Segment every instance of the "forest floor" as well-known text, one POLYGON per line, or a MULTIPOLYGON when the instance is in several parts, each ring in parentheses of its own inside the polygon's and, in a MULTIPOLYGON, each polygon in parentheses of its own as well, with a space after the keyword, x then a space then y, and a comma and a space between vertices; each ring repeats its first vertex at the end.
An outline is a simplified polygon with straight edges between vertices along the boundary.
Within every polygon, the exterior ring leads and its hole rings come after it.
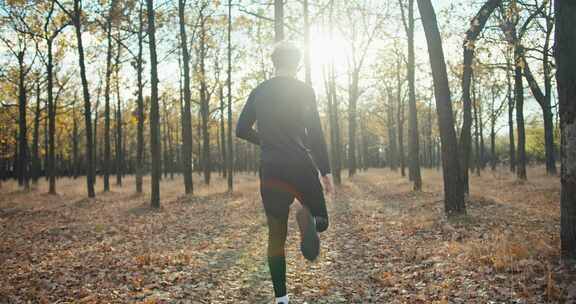
MULTIPOLYGON (((293 211, 291 216, 288 246, 288 289, 293 303, 576 303, 576 271, 559 263, 559 178, 545 176, 541 167, 529 170, 529 182, 521 183, 505 171, 483 172, 481 177, 472 176, 468 216, 448 221, 443 215, 442 182, 440 173, 431 169, 423 172, 424 188, 422 192, 412 192, 409 183, 396 172, 373 169, 346 180, 329 203, 332 227, 322 235, 322 254, 315 263, 307 262, 299 252, 299 240, 293 211)), ((272 303, 273 296, 266 260, 267 230, 259 196, 257 176, 244 174, 237 179, 236 192, 226 195, 224 179, 216 178, 210 187, 197 184, 194 197, 184 197, 181 177, 162 181, 162 207, 158 212, 149 208, 147 195, 135 195, 133 178, 126 178, 123 187, 113 186, 111 193, 98 193, 96 199, 85 199, 84 179, 62 179, 58 181, 58 195, 47 195, 44 181, 34 190, 25 193, 10 183, 4 183, 0 193, 0 303, 272 303)))

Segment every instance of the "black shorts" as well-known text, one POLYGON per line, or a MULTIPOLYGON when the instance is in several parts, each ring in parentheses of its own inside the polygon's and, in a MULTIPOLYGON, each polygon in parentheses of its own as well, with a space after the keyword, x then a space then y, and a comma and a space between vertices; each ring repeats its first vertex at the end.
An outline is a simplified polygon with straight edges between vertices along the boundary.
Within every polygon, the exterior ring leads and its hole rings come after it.
POLYGON ((260 169, 260 189, 264 207, 266 214, 279 218, 287 218, 289 213, 289 208, 295 198, 308 208, 313 216, 328 218, 325 199, 322 186, 319 179, 318 172, 314 165, 308 162, 303 162, 296 164, 278 164, 262 163, 260 169))

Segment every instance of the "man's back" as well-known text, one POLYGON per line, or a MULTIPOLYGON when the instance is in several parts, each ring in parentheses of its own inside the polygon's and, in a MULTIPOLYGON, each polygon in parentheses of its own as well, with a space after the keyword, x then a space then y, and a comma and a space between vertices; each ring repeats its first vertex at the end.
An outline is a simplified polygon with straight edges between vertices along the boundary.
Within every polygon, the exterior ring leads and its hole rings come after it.
POLYGON ((313 89, 304 83, 294 78, 278 76, 264 82, 251 92, 245 107, 239 119, 237 130, 237 135, 261 146, 261 162, 266 163, 274 163, 281 164, 300 163, 311 160, 308 154, 312 153, 314 161, 320 171, 324 173, 329 170, 326 148, 322 132, 313 89), (251 129, 256 121, 258 132, 251 129))

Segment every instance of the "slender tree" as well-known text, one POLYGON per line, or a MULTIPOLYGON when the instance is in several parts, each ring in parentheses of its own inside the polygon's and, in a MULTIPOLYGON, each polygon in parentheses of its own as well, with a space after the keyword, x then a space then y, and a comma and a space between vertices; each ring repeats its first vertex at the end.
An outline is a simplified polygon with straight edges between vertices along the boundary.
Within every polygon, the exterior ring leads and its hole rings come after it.
MULTIPOLYGON (((11 21, 12 25, 16 31, 16 41, 12 41, 4 37, 0 37, 0 41, 2 41, 11 54, 15 57, 18 63, 18 78, 17 82, 18 92, 18 156, 17 161, 18 163, 17 172, 18 184, 29 190, 29 172, 28 168, 29 158, 28 148, 27 113, 28 98, 27 97, 26 78, 33 65, 27 65, 25 62, 29 42, 29 38, 18 30, 17 21, 11 21)), ((10 19, 23 18, 20 16, 9 16, 10 19)))
POLYGON ((433 78, 437 112, 442 145, 442 152, 443 172, 445 200, 445 213, 449 216, 465 213, 464 189, 461 183, 460 176, 460 166, 458 158, 458 150, 456 134, 454 127, 454 119, 452 109, 449 84, 441 38, 434 9, 430 0, 418 0, 418 5, 427 42, 433 78))
POLYGON ((233 177, 234 167, 232 129, 232 45, 231 41, 232 23, 232 5, 231 0, 228 0, 228 8, 227 41, 227 59, 228 63, 227 72, 227 85, 228 89, 227 108, 227 120, 228 124, 227 129, 227 145, 228 151, 226 160, 227 176, 227 180, 228 192, 233 192, 233 177))
POLYGON ((123 134, 122 106, 120 90, 120 80, 121 58, 121 43, 119 32, 118 32, 116 40, 117 44, 117 49, 114 67, 116 96, 116 164, 116 185, 121 186, 124 168, 123 134))
POLYGON ((406 164, 404 148, 404 140, 405 106, 403 95, 402 97, 403 81, 401 75, 401 61, 402 59, 400 53, 397 52, 396 65, 396 97, 397 103, 396 122, 398 130, 398 151, 401 170, 401 176, 404 177, 405 175, 406 164))
POLYGON ((410 179, 414 182, 413 187, 415 191, 421 191, 422 187, 422 181, 420 169, 420 158, 418 119, 416 100, 415 77, 415 62, 414 39, 415 22, 414 15, 414 0, 408 0, 407 17, 403 3, 400 0, 400 6, 402 14, 402 19, 407 36, 408 46, 408 52, 407 73, 409 97, 409 124, 410 128, 409 145, 409 173, 410 179))
POLYGON ((225 101, 224 90, 222 86, 220 86, 219 90, 219 94, 220 108, 219 106, 220 118, 219 133, 220 137, 219 137, 221 156, 221 172, 223 177, 226 177, 227 170, 226 165, 227 152, 226 145, 226 139, 225 116, 226 118, 225 111, 225 101))
POLYGON ((520 42, 523 35, 526 31, 530 22, 530 18, 524 23, 519 32, 516 28, 519 22, 518 9, 515 1, 511 1, 507 12, 501 5, 501 15, 505 16, 501 24, 502 29, 505 38, 507 42, 513 50, 513 76, 514 82, 513 86, 515 110, 516 110, 517 141, 516 170, 517 177, 521 180, 527 180, 526 165, 527 158, 526 155, 526 140, 524 118, 524 92, 522 59, 524 55, 524 50, 520 42))
POLYGON ((41 115, 42 115, 41 108, 41 98, 40 77, 41 76, 37 75, 36 86, 36 101, 34 115, 33 135, 32 152, 32 177, 33 183, 37 183, 41 173, 41 162, 39 152, 39 134, 41 115))
POLYGON ((459 144, 462 183, 466 194, 469 194, 469 181, 468 174, 470 167, 471 141, 472 109, 470 93, 472 75, 473 69, 472 70, 475 54, 476 44, 478 37, 483 30, 490 16, 499 5, 501 4, 502 0, 487 0, 472 20, 469 28, 466 33, 466 37, 463 44, 463 70, 462 77, 463 121, 459 144))
POLYGON ((282 41, 284 38, 284 0, 274 0, 274 17, 275 41, 278 42, 282 41))
POLYGON ((143 56, 144 24, 145 20, 144 19, 143 4, 141 0, 138 15, 138 28, 137 32, 138 48, 135 67, 137 71, 137 142, 136 165, 136 193, 142 193, 144 169, 144 133, 145 111, 143 91, 144 84, 143 81, 143 56))
POLYGON ((202 166, 204 178, 204 182, 206 185, 210 185, 212 167, 210 149, 210 143, 211 145, 209 128, 210 114, 210 104, 211 94, 208 88, 207 76, 206 59, 208 51, 207 48, 207 38, 208 24, 207 26, 208 17, 203 13, 208 4, 204 3, 200 11, 199 40, 197 52, 200 78, 200 111, 201 123, 202 145, 202 166))
POLYGON ((54 80, 54 49, 53 49, 55 40, 58 36, 70 23, 67 22, 51 27, 52 22, 55 18, 54 14, 56 13, 55 9, 56 3, 52 1, 47 15, 45 19, 43 35, 42 35, 47 47, 47 58, 46 62, 47 80, 47 101, 48 123, 48 142, 47 165, 46 169, 49 182, 49 194, 56 194, 56 165, 55 144, 56 124, 56 110, 55 99, 53 94, 54 80))
MULTIPOLYGON (((555 156, 554 127, 552 96, 552 80, 553 76, 552 69, 552 65, 550 61, 550 52, 551 48, 550 43, 554 28, 554 20, 551 12, 548 14, 542 13, 546 20, 546 27, 544 45, 542 49, 542 66, 544 74, 543 78, 544 90, 542 90, 530 68, 530 64, 526 59, 525 49, 521 52, 522 56, 521 61, 524 68, 524 74, 532 93, 542 110, 544 125, 545 153, 546 165, 546 173, 553 176, 557 173, 555 156)), ((545 11, 547 5, 551 11, 553 6, 548 1, 544 1, 541 7, 538 8, 538 11, 545 11)))
POLYGON ((508 126, 509 150, 508 148, 509 156, 509 166, 510 172, 515 173, 516 171, 516 149, 514 123, 514 117, 515 101, 513 97, 512 79, 511 73, 512 67, 510 57, 508 53, 506 57, 507 65, 506 73, 507 87, 507 97, 508 101, 507 105, 508 113, 508 126))
POLYGON ((107 42, 106 61, 105 83, 104 100, 105 98, 104 113, 104 153, 103 176, 103 189, 105 192, 110 191, 110 183, 109 179, 111 168, 111 142, 110 134, 111 130, 110 125, 110 106, 111 86, 112 64, 113 49, 112 40, 112 20, 114 15, 114 11, 116 7, 116 0, 111 0, 106 19, 105 29, 107 42))
POLYGON ((182 115, 182 149, 183 169, 185 192, 187 194, 193 193, 192 164, 192 136, 191 113, 191 102, 190 79, 190 57, 189 53, 186 26, 185 10, 186 0, 178 0, 178 6, 180 37, 182 58, 183 76, 183 91, 184 103, 182 115))
POLYGON ((561 255, 567 261, 576 262, 576 98, 576 61, 574 57, 576 50, 576 29, 574 25, 574 16, 576 16, 576 2, 555 0, 555 22, 556 26, 555 35, 555 53, 557 68, 556 77, 558 85, 559 110, 560 116, 561 144, 561 233, 561 255))
POLYGON ((151 140, 150 140, 152 164, 151 193, 151 206, 154 208, 160 208, 160 189, 161 167, 161 154, 160 131, 159 108, 158 85, 158 73, 157 68, 158 64, 156 48, 156 37, 154 0, 146 0, 147 8, 148 29, 150 61, 151 86, 150 107, 150 132, 151 140))
POLYGON ((304 55, 305 77, 305 82, 310 86, 312 82, 311 70, 310 57, 310 30, 309 13, 309 9, 308 0, 303 0, 302 3, 303 7, 304 35, 304 55))

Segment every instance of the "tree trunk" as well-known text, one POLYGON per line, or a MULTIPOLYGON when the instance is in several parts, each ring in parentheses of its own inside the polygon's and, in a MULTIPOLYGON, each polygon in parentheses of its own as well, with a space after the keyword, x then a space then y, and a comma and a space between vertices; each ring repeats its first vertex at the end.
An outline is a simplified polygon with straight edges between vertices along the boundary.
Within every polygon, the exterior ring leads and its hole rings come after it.
POLYGON ((190 79, 190 57, 189 53, 185 19, 185 0, 179 0, 178 5, 180 36, 183 64, 183 81, 184 104, 182 116, 182 148, 183 170, 185 190, 186 194, 193 194, 192 162, 192 136, 191 113, 191 102, 190 79))
POLYGON ((18 88, 19 110, 19 155, 19 168, 18 181, 25 189, 29 189, 28 156, 27 126, 27 100, 25 84, 26 70, 24 61, 25 51, 18 52, 19 75, 18 88))
POLYGON ((507 59, 507 82, 508 114, 508 120, 509 154, 509 167, 511 172, 514 173, 516 172, 516 148, 514 126, 514 114, 515 102, 512 93, 513 92, 511 80, 511 75, 512 68, 508 58, 507 59))
POLYGON ((482 103, 480 100, 478 103, 478 108, 479 132, 479 139, 480 151, 479 161, 480 169, 484 170, 486 166, 486 153, 485 149, 484 132, 484 131, 483 108, 482 103))
POLYGON ((100 159, 98 156, 99 147, 98 144, 98 130, 99 112, 101 93, 101 83, 99 83, 97 90, 97 94, 96 103, 94 108, 94 112, 93 133, 93 164, 94 168, 93 173, 93 184, 96 185, 97 175, 97 170, 100 159))
POLYGON ((463 95, 463 122, 459 144, 461 171, 461 177, 465 193, 469 194, 469 182, 468 177, 470 166, 471 142, 472 110, 470 92, 472 75, 473 71, 472 66, 475 55, 475 44, 478 37, 484 28, 487 21, 494 10, 501 2, 501 0, 488 0, 481 8, 476 15, 471 23, 471 27, 467 31, 463 46, 464 57, 463 64, 462 89, 463 95))
POLYGON ((481 168, 480 161, 481 155, 480 150, 479 127, 478 104, 476 97, 474 97, 473 104, 474 126, 474 144, 475 148, 474 153, 474 168, 475 170, 477 175, 480 176, 480 166, 481 168))
POLYGON ((332 172, 335 184, 339 186, 342 182, 342 177, 341 173, 342 169, 342 148, 340 127, 338 93, 337 94, 336 84, 334 63, 331 61, 330 70, 329 84, 332 98, 331 103, 332 112, 331 115, 331 136, 333 140, 332 145, 332 152, 333 156, 332 165, 332 172))
POLYGON ((200 40, 199 60, 200 70, 200 110, 201 120, 202 142, 202 153, 204 182, 206 185, 210 185, 211 173, 210 137, 209 128, 210 101, 206 79, 205 56, 206 58, 206 26, 204 16, 201 16, 200 40))
POLYGON ((408 17, 406 29, 408 40, 408 51, 407 74, 409 94, 409 124, 410 128, 409 147, 409 174, 414 184, 413 187, 414 191, 421 191, 422 187, 422 181, 420 169, 419 146, 419 135, 417 111, 415 85, 415 65, 414 42, 414 0, 408 0, 408 17))
POLYGON ((155 16, 153 0, 146 0, 147 10, 150 62, 151 72, 151 86, 150 109, 150 134, 151 138, 150 142, 151 148, 152 167, 151 190, 151 206, 154 208, 160 208, 160 192, 161 158, 160 128, 159 113, 158 88, 158 76, 157 67, 158 65, 156 49, 155 24, 155 16))
MULTIPOLYGON (((51 110, 50 109, 49 105, 48 96, 45 102, 45 106, 46 116, 44 120, 44 160, 43 169, 45 178, 49 183, 49 174, 48 170, 49 156, 49 118, 51 110)), ((47 85, 47 89, 51 87, 47 85)), ((49 95, 51 94, 46 94, 49 95)))
POLYGON ((496 119, 495 119, 491 121, 490 130, 490 150, 491 170, 495 172, 497 164, 496 147, 496 133, 495 129, 496 119))
MULTIPOLYGON (((330 107, 331 110, 330 115, 330 123, 332 158, 332 173, 335 184, 339 186, 342 182, 341 170, 342 168, 342 150, 340 126, 339 115, 339 109, 338 94, 336 84, 336 79, 334 57, 330 56, 329 77, 329 91, 331 92, 330 107)), ((329 20, 330 26, 330 30, 329 34, 331 40, 333 37, 333 32, 334 22, 333 18, 334 0, 330 0, 329 20)))
MULTIPOLYGON (((546 91, 550 91, 545 94, 538 85, 525 58, 523 58, 524 74, 531 90, 532 94, 539 104, 542 110, 544 125, 545 152, 546 166, 546 174, 553 175, 557 174, 556 169, 554 147, 554 126, 552 109, 551 98, 551 84, 546 83, 546 91)), ((546 73, 551 73, 547 67, 546 69, 546 73)), ((546 67, 548 59, 544 60, 546 67)), ((549 83, 549 80, 544 81, 549 83)), ((544 56, 547 58, 547 54, 544 56)))
POLYGON ((428 154, 429 160, 428 165, 430 168, 434 166, 434 149, 433 128, 433 121, 432 117, 433 113, 432 106, 432 100, 430 99, 428 106, 428 123, 427 125, 428 129, 427 133, 428 139, 428 154))
POLYGON ((275 42, 279 42, 283 40, 284 40, 284 7, 283 0, 274 0, 274 20, 275 38, 275 42))
POLYGON ((41 168, 39 152, 39 134, 41 111, 41 100, 40 79, 37 80, 36 87, 36 100, 34 120, 33 138, 32 153, 32 175, 33 183, 37 183, 40 176, 40 172, 41 168))
MULTIPOLYGON (((522 58, 524 69, 524 74, 531 90, 532 94, 539 104, 541 108, 544 122, 545 138, 545 147, 546 169, 547 174, 552 175, 556 175, 557 171, 556 167, 554 135, 554 127, 551 98, 552 98, 552 69, 549 56, 550 50, 550 39, 553 32, 554 26, 552 17, 546 16, 546 33, 544 45, 542 49, 543 54, 542 63, 543 61, 544 81, 544 91, 542 91, 531 71, 530 67, 524 55, 522 58)), ((546 8, 547 3, 544 3, 542 9, 546 8)), ((550 11, 549 16, 553 15, 552 14, 550 5, 550 11)))
POLYGON ((356 161, 356 133, 357 119, 358 93, 358 83, 360 75, 358 70, 354 70, 352 73, 352 80, 350 84, 349 96, 348 103, 348 176, 350 177, 356 174, 357 159, 356 161))
POLYGON ((550 175, 557 175, 556 165, 554 133, 554 120, 552 111, 550 106, 545 109, 543 109, 544 128, 545 134, 545 143, 546 163, 547 173, 550 175))
POLYGON ((120 68, 121 50, 120 38, 118 34, 118 41, 115 66, 116 96, 117 105, 116 110, 117 111, 116 118, 116 147, 117 145, 116 154, 116 185, 121 187, 124 167, 123 137, 123 130, 122 111, 122 107, 120 93, 120 76, 119 72, 120 68))
POLYGON ((438 119, 442 145, 443 172, 445 199, 445 211, 448 216, 460 214, 465 214, 464 189, 460 180, 460 166, 458 158, 458 149, 452 109, 449 85, 441 38, 436 19, 436 15, 433 6, 429 0, 418 0, 418 4, 426 37, 432 70, 436 100, 436 106, 438 114, 438 119))
POLYGON ((573 24, 576 13, 576 2, 555 0, 555 16, 556 28, 555 39, 556 43, 555 50, 557 69, 556 76, 558 84, 559 111, 560 115, 561 145, 561 254, 564 260, 576 263, 576 98, 576 61, 574 57, 576 50, 576 29, 573 24))
POLYGON ((112 72, 112 24, 111 17, 112 19, 113 4, 110 4, 109 15, 107 19, 106 29, 107 41, 106 71, 105 74, 105 91, 104 95, 105 99, 104 122, 104 153, 103 176, 103 189, 105 192, 110 191, 110 186, 109 177, 111 169, 111 160, 110 115, 111 74, 112 72))
POLYGON ((388 157, 388 162, 391 170, 396 171, 398 170, 397 151, 397 145, 396 126, 394 116, 395 111, 394 106, 392 90, 388 90, 387 95, 387 102, 388 100, 387 109, 387 122, 389 150, 388 157))
POLYGON ((302 0, 303 7, 304 35, 304 56, 305 78, 305 84, 312 85, 311 69, 310 58, 310 34, 309 13, 309 9, 308 0, 302 0))
POLYGON ((514 52, 514 57, 516 63, 514 73, 514 90, 515 94, 516 116, 518 142, 517 153, 517 177, 521 180, 527 180, 526 166, 525 133, 524 116, 523 112, 524 96, 523 80, 522 69, 519 63, 522 57, 520 46, 516 46, 514 52))
POLYGON ((222 175, 225 179, 227 173, 226 162, 227 155, 226 150, 227 152, 226 145, 226 141, 225 118, 225 111, 224 92, 223 87, 220 87, 220 92, 219 96, 220 100, 220 140, 221 158, 221 162, 222 170, 221 168, 222 175))
POLYGON ((72 169, 72 174, 75 180, 79 174, 79 168, 78 147, 78 126, 76 114, 76 107, 77 97, 75 93, 74 100, 72 106, 72 139, 71 137, 72 143, 72 157, 73 157, 71 169, 72 169))
POLYGON ((228 0, 228 29, 227 33, 228 35, 227 39, 228 44, 227 47, 228 54, 227 58, 228 62, 227 77, 228 95, 227 102, 227 120, 228 124, 227 133, 227 146, 228 150, 226 163, 227 173, 227 180, 228 192, 233 192, 233 179, 234 161, 233 148, 232 125, 232 57, 232 47, 231 43, 232 21, 232 5, 231 0, 228 0))
POLYGON ((352 73, 352 80, 350 86, 349 92, 348 113, 348 139, 349 143, 348 148, 348 176, 351 177, 356 174, 357 167, 356 150, 356 140, 357 118, 358 85, 359 77, 359 71, 355 70, 352 73))
POLYGON ((136 170, 136 193, 142 193, 144 169, 144 119, 145 121, 144 112, 145 110, 143 92, 143 86, 144 86, 142 77, 143 69, 143 32, 144 28, 143 11, 143 5, 140 1, 139 18, 138 41, 138 49, 136 69, 137 69, 137 143, 136 170))
POLYGON ((400 72, 400 68, 401 62, 400 58, 397 58, 397 69, 396 73, 397 83, 397 93, 396 97, 398 105, 397 114, 398 141, 399 158, 400 160, 401 176, 405 178, 405 167, 406 167, 405 163, 404 142, 404 104, 402 98, 402 82, 400 72))
POLYGON ((47 175, 49 182, 49 194, 56 194, 56 188, 55 147, 56 112, 53 95, 53 39, 47 39, 47 58, 48 56, 47 65, 47 70, 48 100, 47 98, 48 106, 48 150, 47 171, 47 175))

